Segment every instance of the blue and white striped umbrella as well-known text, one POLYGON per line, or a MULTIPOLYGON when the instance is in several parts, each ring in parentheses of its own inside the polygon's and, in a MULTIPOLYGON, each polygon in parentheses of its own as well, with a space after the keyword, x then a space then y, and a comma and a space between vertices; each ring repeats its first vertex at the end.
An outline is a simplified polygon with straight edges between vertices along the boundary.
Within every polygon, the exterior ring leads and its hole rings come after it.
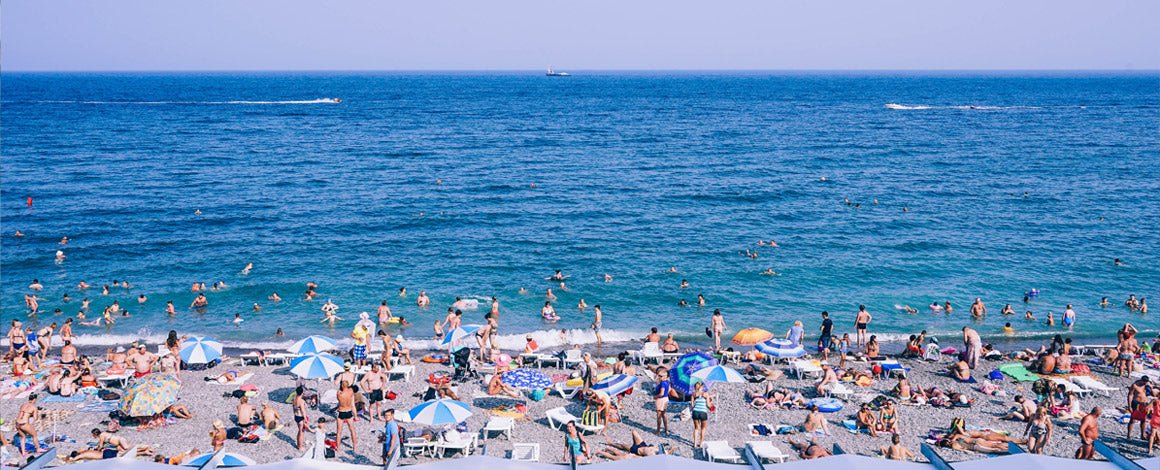
POLYGON ((411 422, 416 423, 435 426, 441 425, 456 424, 464 421, 473 414, 470 405, 456 400, 446 399, 438 399, 423 403, 409 410, 408 415, 411 422))
POLYGON ((306 354, 291 361, 290 372, 299 377, 305 379, 329 379, 336 375, 344 370, 344 364, 342 359, 334 355, 322 353, 306 354))
POLYGON ((591 387, 595 391, 604 391, 610 396, 616 396, 632 388, 639 381, 638 377, 621 374, 615 374, 601 380, 591 387))
POLYGON ((335 340, 326 336, 316 335, 312 335, 298 341, 291 346, 288 351, 293 354, 308 354, 321 353, 333 350, 337 348, 335 340))
POLYGON ((480 329, 481 325, 463 325, 452 330, 445 335, 441 343, 443 345, 450 345, 466 338, 470 338, 474 333, 480 329))
POLYGON ((792 346, 788 341, 775 339, 762 343, 756 344, 755 349, 765 354, 779 358, 796 358, 808 354, 802 346, 792 346))
MULTIPOLYGON (((217 466, 218 468, 229 467, 241 467, 255 465, 255 461, 243 455, 231 453, 222 453, 220 462, 217 466)), ((211 458, 215 455, 211 453, 207 453, 198 456, 182 464, 183 466, 200 467, 206 463, 211 458)))
POLYGON ((552 379, 539 370, 527 369, 515 369, 504 373, 501 377, 501 381, 505 384, 520 389, 529 390, 549 388, 553 385, 552 379))
POLYGON ((222 355, 223 344, 209 337, 191 337, 183 342, 182 348, 179 353, 180 359, 187 364, 206 364, 220 358, 222 355))
POLYGON ((746 382, 745 378, 738 372, 734 369, 719 365, 715 365, 698 370, 692 373, 692 377, 707 382, 715 382, 742 383, 746 382))

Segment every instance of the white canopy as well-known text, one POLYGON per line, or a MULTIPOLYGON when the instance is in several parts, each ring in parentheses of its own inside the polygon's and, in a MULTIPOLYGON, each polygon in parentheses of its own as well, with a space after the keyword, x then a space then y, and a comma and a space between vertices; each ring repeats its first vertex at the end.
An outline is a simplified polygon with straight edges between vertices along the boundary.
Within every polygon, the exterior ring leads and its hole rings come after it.
POLYGON ((908 462, 850 454, 842 454, 811 460, 795 460, 774 466, 778 470, 811 470, 819 465, 823 465, 827 468, 840 468, 844 470, 934 470, 934 467, 926 463, 908 462))
POLYGON ((950 465, 956 470, 991 470, 1005 468, 1017 468, 1021 470, 1120 470, 1117 466, 1109 462, 1100 460, 1080 460, 1025 453, 1020 453, 968 461, 955 462, 950 465))

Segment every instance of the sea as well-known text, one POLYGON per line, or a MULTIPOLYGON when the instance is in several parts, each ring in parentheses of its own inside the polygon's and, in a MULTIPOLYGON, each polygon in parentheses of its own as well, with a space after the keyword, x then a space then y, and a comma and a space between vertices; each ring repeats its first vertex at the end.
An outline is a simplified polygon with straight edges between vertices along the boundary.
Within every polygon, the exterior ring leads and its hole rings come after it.
POLYGON ((569 77, 546 77, 542 72, 346 73, 5 73, 0 76, 0 313, 6 330, 11 319, 42 325, 78 315, 82 297, 91 299, 89 321, 115 300, 130 313, 112 325, 74 327, 84 345, 114 345, 140 338, 159 342, 168 331, 209 336, 238 347, 280 347, 311 333, 347 338, 361 311, 372 313, 383 300, 412 326, 385 328, 421 346, 458 297, 465 324, 482 323, 493 295, 501 304, 500 345, 519 349, 528 333, 547 345, 593 342, 592 306, 602 306, 604 342, 632 342, 654 327, 686 343, 704 343, 711 313, 720 309, 731 331, 754 326, 782 336, 796 319, 816 334, 822 310, 831 312, 838 333, 853 332, 854 314, 862 304, 874 316, 869 332, 894 342, 920 330, 951 337, 970 324, 988 338, 1040 339, 1063 333, 1087 342, 1106 342, 1127 322, 1151 337, 1160 330, 1157 312, 1142 314, 1123 307, 1129 295, 1160 302, 1160 75, 1155 72, 576 72, 569 77), (206 293, 210 305, 203 313, 191 309, 194 282, 228 287, 206 293), (42 284, 39 314, 30 318, 23 298, 35 278, 42 284), (549 287, 557 297, 558 323, 539 317, 549 287), (334 328, 320 322, 327 298, 340 306, 334 328), (976 297, 986 302, 988 317, 974 322, 967 313, 976 297), (1059 323, 1068 303, 1078 315, 1071 331, 1059 323), (316 300, 305 301, 306 283, 318 283, 316 300), (421 290, 433 300, 426 310, 415 305, 421 290), (955 308, 950 315, 928 308, 947 301, 955 308), (563 285, 545 279, 558 270, 568 277, 563 285), (999 315, 1007 303, 1017 315, 999 315), (178 314, 164 314, 170 299, 178 314))

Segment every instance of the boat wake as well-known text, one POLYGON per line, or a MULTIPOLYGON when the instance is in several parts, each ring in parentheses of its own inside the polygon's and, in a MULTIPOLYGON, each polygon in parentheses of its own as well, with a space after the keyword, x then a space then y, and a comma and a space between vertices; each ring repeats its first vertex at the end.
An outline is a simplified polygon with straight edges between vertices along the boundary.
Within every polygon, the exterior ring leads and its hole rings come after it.
POLYGON ((338 104, 343 101, 339 98, 320 98, 309 100, 272 100, 268 101, 256 100, 207 101, 109 101, 87 100, 47 100, 33 101, 33 103, 50 104, 78 104, 101 105, 299 105, 322 104, 338 104))
POLYGON ((996 110, 1019 109, 1040 109, 1040 106, 999 106, 977 105, 962 105, 942 106, 920 105, 907 105, 895 103, 889 103, 884 105, 885 108, 895 110, 919 110, 942 109, 977 110, 996 110))

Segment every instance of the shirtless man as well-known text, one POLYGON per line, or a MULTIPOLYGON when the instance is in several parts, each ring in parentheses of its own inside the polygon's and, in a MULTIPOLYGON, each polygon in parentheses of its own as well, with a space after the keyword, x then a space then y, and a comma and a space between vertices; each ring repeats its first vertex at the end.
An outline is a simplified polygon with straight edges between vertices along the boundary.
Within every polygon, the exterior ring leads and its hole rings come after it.
POLYGON ((196 309, 205 309, 208 305, 208 300, 204 294, 205 293, 199 293, 198 295, 191 304, 189 308, 196 309))
POLYGON ((1075 454, 1075 458, 1088 460, 1092 459, 1094 452, 1094 441, 1099 438, 1099 430, 1098 419, 1102 412, 1101 408, 1097 406, 1086 416, 1081 421, 1078 433, 1081 440, 1081 445, 1077 450, 1075 454))
POLYGON ((724 318, 719 309, 715 309, 711 321, 711 328, 714 340, 715 350, 721 350, 721 337, 723 334, 727 327, 724 318))
POLYGON ((866 330, 868 325, 872 320, 872 315, 867 312, 864 305, 860 305, 858 313, 856 315, 855 322, 857 347, 864 350, 867 340, 866 330))
POLYGON ((418 307, 425 308, 429 306, 431 302, 425 291, 421 291, 416 301, 418 307))
POLYGON ((341 447, 342 436, 344 427, 349 430, 351 437, 351 449, 357 449, 357 434, 354 427, 355 401, 355 394, 351 386, 350 382, 344 381, 340 383, 340 387, 337 394, 338 406, 336 410, 337 415, 336 424, 336 445, 341 447))
POLYGON ((42 328, 37 332, 37 343, 39 347, 38 356, 39 360, 43 361, 48 357, 51 347, 51 342, 54 332, 57 327, 57 323, 54 322, 49 325, 42 328))
POLYGON ((591 326, 594 332, 596 339, 598 345, 602 343, 601 328, 602 330, 602 319, 603 315, 601 306, 598 304, 595 305, 593 310, 594 316, 591 326))
MULTIPOLYGON (((36 429, 36 421, 39 414, 39 410, 36 404, 38 397, 37 393, 31 393, 28 397, 28 401, 20 406, 16 420, 16 425, 17 435, 21 437, 22 444, 19 447, 22 457, 28 457, 24 443, 30 439, 34 443, 39 443, 39 440, 36 429)), ((34 444, 35 447, 39 447, 39 444, 34 444)))
POLYGON ((838 382, 837 376, 833 369, 827 364, 822 364, 823 373, 823 377, 817 384, 815 388, 818 396, 826 396, 825 387, 829 384, 838 382))
POLYGON ((648 343, 651 342, 660 343, 660 336, 656 327, 652 327, 649 334, 644 338, 644 342, 648 343))
POLYGON ((260 414, 264 427, 269 431, 273 432, 279 427, 280 415, 275 408, 269 405, 269 403, 262 403, 260 414))
POLYGON ((392 317, 392 313, 385 300, 383 300, 377 310, 378 321, 380 325, 388 324, 392 317))
POLYGON ((1145 428, 1148 420, 1150 398, 1147 392, 1151 386, 1149 377, 1145 375, 1141 377, 1136 381, 1129 385, 1127 392, 1127 400, 1128 410, 1130 417, 1127 426, 1126 436, 1130 438, 1132 428, 1134 423, 1139 422, 1140 434, 1142 440, 1146 440, 1145 428))
POLYGON ((236 408, 237 425, 244 428, 251 426, 253 424, 255 416, 255 409, 249 402, 249 397, 243 395, 239 400, 239 402, 236 408))
POLYGON ((130 362, 134 369, 134 377, 139 378, 151 373, 153 367, 157 359, 156 355, 149 353, 145 344, 140 344, 137 349, 138 353, 131 358, 130 362))
POLYGON ((365 375, 359 383, 360 387, 368 396, 368 411, 371 417, 381 417, 382 405, 384 398, 384 389, 387 379, 381 370, 379 364, 372 364, 370 372, 365 375))
POLYGON ((985 319, 987 311, 985 305, 980 298, 976 298, 970 309, 970 312, 973 318, 980 319, 985 319))
POLYGON ((309 426, 307 418, 307 404, 304 397, 305 389, 302 385, 298 385, 295 391, 295 397, 292 403, 294 418, 297 427, 296 444, 298 450, 304 450, 304 436, 309 426))
POLYGON ((814 459, 831 456, 832 455, 829 450, 818 444, 814 438, 809 441, 797 442, 790 438, 787 438, 786 442, 794 449, 798 451, 800 458, 804 460, 814 459))
POLYGON ((880 449, 881 454, 888 460, 901 460, 910 461, 915 459, 915 455, 908 449, 900 444, 900 436, 897 434, 893 434, 891 440, 891 445, 880 449))

